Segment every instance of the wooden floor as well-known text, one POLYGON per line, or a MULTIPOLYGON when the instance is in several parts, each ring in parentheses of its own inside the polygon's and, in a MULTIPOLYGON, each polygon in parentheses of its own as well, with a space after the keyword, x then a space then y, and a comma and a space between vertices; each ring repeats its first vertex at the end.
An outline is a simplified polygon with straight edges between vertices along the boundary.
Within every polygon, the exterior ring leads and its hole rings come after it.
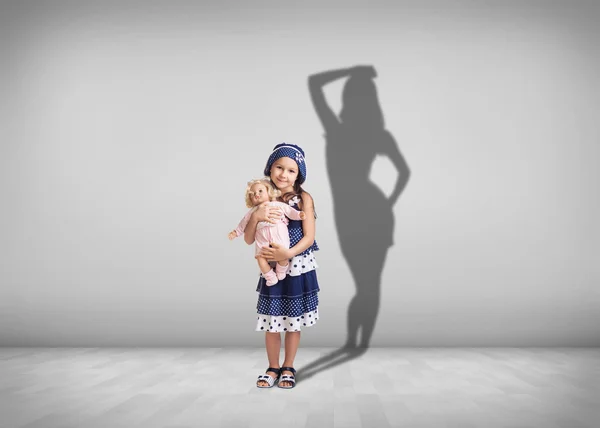
POLYGON ((58 427, 97 428, 140 427, 374 427, 452 427, 571 428, 600 426, 600 348, 552 348, 548 349, 500 348, 375 348, 364 353, 322 348, 300 348, 297 358, 298 384, 293 390, 255 388, 255 379, 267 367, 264 349, 234 348, 137 348, 117 349, 95 348, 0 348, 0 428, 51 428, 58 427))

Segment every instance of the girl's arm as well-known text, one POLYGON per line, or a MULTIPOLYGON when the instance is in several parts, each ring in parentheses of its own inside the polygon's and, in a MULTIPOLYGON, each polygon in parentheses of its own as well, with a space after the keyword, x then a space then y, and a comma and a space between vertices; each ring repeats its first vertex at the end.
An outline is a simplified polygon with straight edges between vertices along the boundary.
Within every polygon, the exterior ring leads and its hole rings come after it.
POLYGON ((315 224, 314 205, 312 197, 306 192, 302 192, 302 208, 306 215, 306 219, 302 221, 303 237, 296 245, 288 249, 282 248, 277 244, 272 244, 273 248, 263 248, 258 256, 260 257, 264 257, 268 260, 278 261, 287 260, 301 253, 311 246, 315 239, 315 224))
POLYGON ((247 244, 250 245, 254 243, 257 223, 261 221, 267 221, 274 224, 281 216, 281 209, 276 207, 269 206, 269 202, 264 202, 253 211, 245 227, 244 235, 244 239, 247 244))
POLYGON ((369 77, 375 77, 376 74, 374 68, 369 66, 358 66, 354 67, 334 70, 320 73, 309 76, 308 81, 309 90, 312 102, 314 107, 326 133, 329 133, 340 124, 339 120, 327 103, 325 97, 323 90, 324 85, 341 78, 348 77, 353 74, 362 73, 369 77))
POLYGON ((411 172, 403 156, 399 150, 397 144, 391 134, 385 130, 382 151, 383 154, 388 156, 398 171, 398 175, 394 189, 389 198, 390 205, 393 206, 406 186, 410 177, 411 172))

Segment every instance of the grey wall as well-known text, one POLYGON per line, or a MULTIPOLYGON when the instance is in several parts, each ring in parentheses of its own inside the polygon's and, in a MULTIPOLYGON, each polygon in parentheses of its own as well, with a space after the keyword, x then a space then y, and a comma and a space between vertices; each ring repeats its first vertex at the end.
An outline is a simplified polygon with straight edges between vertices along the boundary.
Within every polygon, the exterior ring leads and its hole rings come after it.
MULTIPOLYGON (((316 201, 321 293, 319 325, 303 333, 302 346, 337 346, 344 341, 347 307, 355 288, 339 246, 333 221, 331 192, 325 167, 323 131, 311 105, 306 82, 310 73, 367 63, 378 69, 376 82, 388 130, 393 134, 413 174, 395 209, 396 229, 382 277, 382 299, 372 346, 491 346, 600 345, 599 183, 599 8, 591 2, 444 2, 434 3, 370 2, 370 8, 358 3, 216 2, 212 5, 177 2, 112 3, 14 2, 0 5, 0 139, 0 345, 87 346, 119 345, 264 346, 263 334, 254 332, 257 270, 252 247, 225 237, 244 214, 244 182, 260 174, 272 146, 282 141, 300 144, 306 151, 309 171, 306 187, 316 201)), ((379 158, 373 168, 371 179, 389 193, 395 172, 386 159, 379 158)), ((329 102, 339 111, 342 81, 326 87, 329 102)))

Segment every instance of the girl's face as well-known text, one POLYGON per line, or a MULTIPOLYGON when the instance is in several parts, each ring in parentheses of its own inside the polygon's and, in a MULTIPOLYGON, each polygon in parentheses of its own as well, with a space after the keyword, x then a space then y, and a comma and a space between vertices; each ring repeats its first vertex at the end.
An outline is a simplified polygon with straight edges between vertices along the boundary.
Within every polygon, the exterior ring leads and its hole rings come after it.
POLYGON ((294 160, 288 157, 281 157, 273 163, 270 172, 270 177, 275 186, 284 193, 291 191, 298 176, 298 165, 294 160))
POLYGON ((267 189, 265 185, 258 183, 256 183, 250 187, 250 198, 252 202, 255 206, 270 200, 267 189))

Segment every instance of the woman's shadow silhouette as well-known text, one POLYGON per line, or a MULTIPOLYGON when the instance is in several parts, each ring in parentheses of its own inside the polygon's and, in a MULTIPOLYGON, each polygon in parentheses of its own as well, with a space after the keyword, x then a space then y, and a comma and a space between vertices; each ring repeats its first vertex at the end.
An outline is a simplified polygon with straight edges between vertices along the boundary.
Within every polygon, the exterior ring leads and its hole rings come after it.
POLYGON ((357 291, 349 305, 347 315, 347 337, 344 346, 302 367, 298 372, 298 379, 307 379, 319 372, 356 358, 367 351, 374 329, 379 310, 380 300, 381 277, 388 249, 393 245, 394 222, 393 207, 407 184, 410 174, 408 166, 391 134, 385 129, 383 115, 378 99, 376 87, 373 80, 377 74, 372 66, 358 66, 350 68, 328 71, 310 76, 308 80, 310 95, 317 114, 325 131, 327 172, 332 189, 334 216, 340 247, 350 269, 357 291), (389 198, 368 178, 371 167, 377 155, 386 155, 391 161, 399 173, 394 188, 389 198), (342 96, 343 105, 338 118, 327 104, 323 90, 324 84, 347 77, 342 96))

